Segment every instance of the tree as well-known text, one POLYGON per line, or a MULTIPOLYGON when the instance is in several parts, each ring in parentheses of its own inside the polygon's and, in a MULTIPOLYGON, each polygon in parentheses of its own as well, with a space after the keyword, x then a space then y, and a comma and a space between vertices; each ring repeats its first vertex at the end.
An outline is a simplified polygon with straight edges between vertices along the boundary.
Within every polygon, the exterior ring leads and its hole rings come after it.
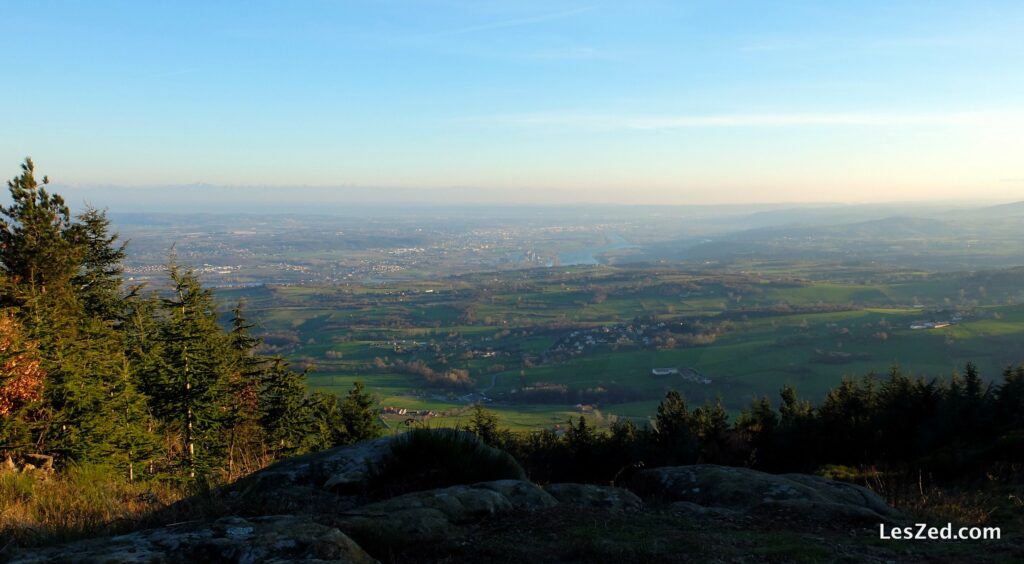
POLYGON ((33 304, 34 300, 50 291, 66 288, 71 278, 76 273, 81 253, 71 234, 72 223, 69 209, 60 196, 49 194, 45 187, 50 182, 45 176, 41 184, 36 181, 34 163, 28 157, 22 165, 22 174, 7 183, 12 203, 8 206, 0 206, 0 265, 8 276, 9 288, 4 297, 7 304, 21 306, 33 304))
POLYGON ((706 463, 721 463, 725 462, 729 429, 728 416, 719 397, 714 404, 706 403, 693 411, 692 420, 700 446, 700 461, 706 463))
MULTIPOLYGON (((258 401, 260 417, 259 422, 266 436, 269 450, 273 458, 300 453, 315 447, 317 443, 313 417, 315 410, 307 397, 306 372, 296 372, 290 369, 283 359, 275 358, 269 368, 261 373, 262 383, 258 401)), ((334 423, 344 425, 341 414, 328 409, 324 416, 332 419, 336 416, 334 423)), ((335 437, 331 437, 324 446, 333 446, 335 437)), ((338 400, 333 396, 329 396, 336 405, 338 400)))
POLYGON ((162 308, 165 318, 161 321, 157 336, 161 354, 153 373, 148 375, 146 390, 155 412, 173 435, 180 436, 180 467, 192 478, 205 476, 218 460, 225 442, 218 432, 223 426, 224 414, 220 406, 224 399, 229 368, 226 339, 217 321, 217 315, 210 290, 204 289, 192 271, 183 272, 172 262, 168 268, 172 284, 171 297, 162 300, 162 308))
POLYGON ((499 438, 498 433, 498 420, 496 415, 478 403, 472 407, 472 413, 468 427, 469 431, 476 435, 481 440, 486 443, 493 446, 497 444, 499 438))
POLYGON ((125 315, 124 298, 121 294, 123 267, 127 243, 118 244, 119 235, 110 233, 110 222, 103 211, 90 208, 77 216, 78 222, 72 227, 72 238, 82 249, 81 267, 72 280, 73 287, 80 299, 84 314, 108 321, 121 321, 125 315))
POLYGON ((774 449, 774 445, 779 424, 779 418, 767 397, 763 397, 758 399, 754 399, 748 409, 741 412, 735 424, 736 429, 749 446, 751 450, 747 461, 751 466, 770 467, 774 461, 770 459, 774 449))
POLYGON ((676 390, 670 390, 666 395, 664 399, 658 406, 655 420, 657 441, 664 450, 661 453, 667 463, 688 463, 693 461, 696 450, 696 445, 691 418, 684 399, 676 390))
POLYGON ((345 430, 345 443, 350 444, 379 437, 381 433, 381 429, 377 422, 377 414, 373 407, 376 401, 366 392, 363 383, 357 380, 340 405, 340 418, 345 430))
POLYGON ((997 391, 996 414, 1001 425, 1008 427, 1024 427, 1024 364, 1014 369, 1008 366, 1003 373, 1003 382, 997 391))

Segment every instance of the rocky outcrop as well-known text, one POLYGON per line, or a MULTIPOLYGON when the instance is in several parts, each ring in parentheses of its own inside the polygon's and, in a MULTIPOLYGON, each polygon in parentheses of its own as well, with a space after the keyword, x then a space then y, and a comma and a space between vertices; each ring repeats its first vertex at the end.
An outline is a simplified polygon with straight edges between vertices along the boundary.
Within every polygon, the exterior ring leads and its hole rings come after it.
MULTIPOLYGON (((639 519, 666 511, 691 517, 699 523, 744 521, 773 523, 781 520, 876 524, 894 518, 896 513, 871 491, 858 486, 807 475, 774 475, 743 468, 702 465, 648 469, 634 476, 630 491, 614 487, 568 483, 551 484, 543 488, 525 479, 498 479, 494 477, 525 476, 520 466, 505 453, 485 445, 465 432, 446 430, 428 436, 408 434, 419 442, 390 437, 289 459, 273 465, 219 491, 212 499, 220 505, 208 512, 169 509, 167 515, 153 517, 153 522, 166 522, 178 515, 234 515, 219 519, 210 518, 101 539, 76 542, 50 548, 26 550, 14 555, 13 562, 71 561, 76 562, 265 562, 308 561, 373 562, 369 554, 388 556, 419 551, 420 547, 441 546, 463 550, 491 531, 541 521, 555 513, 563 520, 577 514, 600 515, 602 519, 639 519), (437 488, 437 483, 458 485, 437 488)), ((204 496, 180 504, 210 502, 204 496)))
POLYGON ((342 515, 337 525, 361 542, 371 546, 395 546, 438 541, 458 534, 457 526, 476 522, 486 518, 516 510, 532 510, 553 507, 558 501, 538 486, 529 482, 514 480, 501 480, 412 493, 363 506, 342 515))
POLYGON ((895 518, 897 513, 876 494, 863 487, 803 474, 774 475, 745 468, 710 465, 694 465, 649 469, 639 473, 633 478, 632 489, 642 496, 679 503, 680 511, 696 515, 701 508, 757 514, 772 513, 789 513, 807 518, 858 520, 877 523, 895 518))
POLYGON ((381 463, 391 451, 391 444, 397 437, 385 437, 379 439, 331 449, 287 459, 276 463, 245 478, 236 483, 236 489, 275 489, 292 486, 307 486, 339 493, 348 493, 358 488, 366 478, 368 469, 381 463))
POLYGON ((17 563, 81 562, 156 563, 201 562, 249 563, 295 561, 325 561, 360 564, 377 562, 339 529, 315 523, 308 519, 291 516, 273 516, 248 519, 229 517, 210 523, 198 523, 175 525, 107 538, 76 542, 50 548, 37 549, 17 555, 10 561, 17 563))
POLYGON ((584 507, 602 508, 613 511, 640 510, 643 504, 640 498, 630 491, 620 488, 570 483, 560 483, 545 486, 545 491, 552 495, 559 503, 584 507))
POLYGON ((340 447, 286 459, 254 473, 221 490, 222 499, 231 511, 243 515, 287 514, 295 513, 310 514, 338 513, 352 508, 362 503, 361 494, 371 468, 377 466, 391 453, 392 436, 352 445, 340 447))

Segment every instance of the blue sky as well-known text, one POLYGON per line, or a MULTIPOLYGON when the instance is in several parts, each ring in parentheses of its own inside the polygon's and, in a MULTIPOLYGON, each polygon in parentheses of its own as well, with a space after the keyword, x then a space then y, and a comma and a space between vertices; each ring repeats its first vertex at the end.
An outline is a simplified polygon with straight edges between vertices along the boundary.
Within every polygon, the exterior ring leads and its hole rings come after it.
POLYGON ((152 191, 190 183, 236 186, 333 186, 370 190, 459 188, 460 198, 479 201, 694 203, 971 199, 1012 200, 1024 193, 1024 40, 1024 4, 1017 2, 779 2, 347 1, 209 2, 17 1, 0 2, 0 50, 5 64, 0 84, 0 155, 12 177, 26 154, 56 181, 72 188, 114 184, 152 191))

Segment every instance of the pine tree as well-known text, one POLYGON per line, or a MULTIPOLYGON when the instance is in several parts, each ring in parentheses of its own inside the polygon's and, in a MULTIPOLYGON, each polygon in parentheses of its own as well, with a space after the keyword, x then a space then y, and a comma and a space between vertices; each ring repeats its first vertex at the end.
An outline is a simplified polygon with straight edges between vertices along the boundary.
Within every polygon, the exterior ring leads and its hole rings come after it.
MULTIPOLYGON (((262 375, 262 386, 259 399, 260 424, 266 435, 268 447, 273 458, 302 453, 318 445, 317 432, 313 414, 314 410, 307 398, 306 373, 292 371, 283 359, 276 357, 262 375)), ((336 408, 334 414, 339 418, 333 423, 343 427, 339 412, 336 408)), ((334 446, 335 442, 334 437, 323 441, 325 446, 334 446)), ((332 394, 333 403, 337 406, 337 400, 332 394)))
MULTIPOLYGON (((74 240, 69 209, 60 196, 49 194, 45 187, 50 181, 45 176, 41 184, 36 180, 34 164, 29 157, 22 166, 22 174, 8 182, 11 200, 10 206, 0 206, 0 264, 7 275, 7 287, 3 301, 6 305, 31 306, 43 295, 68 288, 70 279, 75 275, 80 260, 81 250, 74 240)), ((37 314, 30 319, 37 325, 43 317, 37 314)))
POLYGON ((203 288, 193 271, 182 272, 174 262, 168 268, 172 284, 171 297, 161 301, 166 318, 161 322, 157 337, 161 353, 156 370, 147 383, 147 392, 156 415, 161 418, 169 431, 179 436, 180 456, 179 465, 190 478, 205 478, 221 460, 225 446, 223 438, 218 432, 223 426, 225 415, 220 408, 230 370, 226 340, 219 325, 211 291, 203 288))
POLYGON ((656 439, 662 449, 661 453, 667 463, 688 463, 694 460, 696 449, 696 444, 692 421, 684 399, 676 390, 670 390, 658 407, 655 419, 656 431, 656 439))
POLYGON ((377 415, 373 407, 376 401, 366 392, 363 383, 357 380, 340 405, 340 417, 345 430, 345 441, 349 444, 380 437, 381 429, 377 421, 377 415))
POLYGON ((1024 364, 1015 368, 1007 367, 1003 374, 1003 382, 997 391, 996 414, 1000 424, 1006 427, 1019 428, 1024 428, 1024 364))
POLYGON ((723 463, 726 452, 729 428, 728 416, 719 397, 715 403, 706 403, 693 411, 692 420, 700 446, 700 461, 707 463, 723 463))
POLYGON ((269 361, 255 353, 261 339, 251 336, 249 330, 254 326, 247 321, 243 313, 244 302, 240 301, 232 311, 231 329, 227 335, 227 347, 230 354, 230 371, 223 408, 225 415, 223 421, 228 437, 227 452, 229 477, 236 475, 236 460, 240 458, 249 462, 242 471, 248 470, 250 466, 260 464, 255 460, 262 457, 264 432, 260 425, 261 394, 264 374, 268 369, 269 361))
POLYGON ((473 406, 469 424, 468 425, 468 430, 478 437, 482 441, 493 446, 497 444, 498 438, 498 421, 496 415, 485 408, 478 403, 473 406))
POLYGON ((72 227, 72 238, 82 249, 81 268, 71 281, 78 296, 85 314, 107 321, 121 321, 125 314, 124 307, 125 299, 121 294, 123 267, 123 262, 126 256, 126 243, 118 244, 119 235, 110 233, 110 222, 103 211, 90 208, 77 216, 78 222, 72 227))

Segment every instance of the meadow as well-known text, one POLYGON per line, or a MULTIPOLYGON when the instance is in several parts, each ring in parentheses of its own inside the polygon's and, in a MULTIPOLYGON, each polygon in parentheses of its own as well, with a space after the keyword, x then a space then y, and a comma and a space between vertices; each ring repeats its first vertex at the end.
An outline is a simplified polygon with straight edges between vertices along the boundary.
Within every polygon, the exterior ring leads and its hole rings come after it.
POLYGON ((225 306, 244 298, 247 312, 265 339, 268 351, 286 356, 297 368, 311 367, 310 386, 342 394, 357 380, 363 381, 385 407, 395 408, 383 417, 393 429, 406 425, 451 425, 465 421, 471 403, 484 401, 497 413, 503 425, 520 429, 550 428, 583 413, 600 425, 621 416, 645 421, 669 388, 681 391, 692 404, 719 399, 733 415, 758 396, 775 399, 783 385, 794 385, 802 396, 815 403, 844 377, 886 372, 894 365, 925 377, 945 377, 972 360, 989 380, 998 378, 1004 366, 1024 360, 1024 310, 1020 269, 940 274, 898 269, 842 268, 803 263, 761 263, 726 270, 647 267, 581 266, 531 269, 381 285, 269 286, 219 291, 225 306), (418 363, 439 375, 464 371, 470 380, 451 386, 431 382, 408 365, 418 363), (678 375, 654 376, 652 368, 692 368, 711 382, 693 382, 678 375), (914 322, 952 322, 940 328, 910 329, 914 322))

